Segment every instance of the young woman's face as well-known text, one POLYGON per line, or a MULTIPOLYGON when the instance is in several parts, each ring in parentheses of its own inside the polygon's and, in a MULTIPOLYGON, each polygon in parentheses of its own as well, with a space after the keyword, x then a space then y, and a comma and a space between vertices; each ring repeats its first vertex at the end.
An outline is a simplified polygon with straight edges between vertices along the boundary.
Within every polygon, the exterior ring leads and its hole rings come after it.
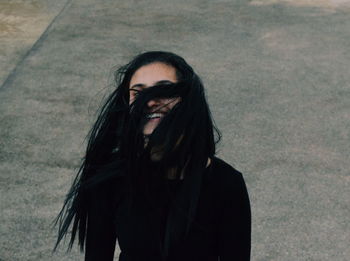
MULTIPOLYGON (((169 65, 159 62, 155 62, 141 67, 137 70, 135 72, 131 78, 129 88, 130 92, 130 96, 129 105, 135 100, 138 93, 139 92, 149 87, 161 84, 173 83, 177 82, 176 72, 175 68, 169 65)), ((147 104, 147 116, 148 120, 145 125, 143 131, 143 135, 150 135, 154 130, 157 126, 163 117, 180 101, 180 98, 156 98, 151 100, 147 104)))

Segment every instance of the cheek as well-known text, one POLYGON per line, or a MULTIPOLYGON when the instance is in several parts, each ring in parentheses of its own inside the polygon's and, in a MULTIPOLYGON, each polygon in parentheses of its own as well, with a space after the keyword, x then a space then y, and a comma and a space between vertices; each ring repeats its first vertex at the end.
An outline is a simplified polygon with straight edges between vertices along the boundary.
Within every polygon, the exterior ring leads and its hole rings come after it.
POLYGON ((132 102, 133 103, 135 99, 135 95, 131 92, 129 94, 129 104, 130 106, 132 102))
POLYGON ((168 100, 172 103, 170 103, 170 107, 171 109, 177 104, 181 101, 181 97, 177 97, 179 98, 168 100))

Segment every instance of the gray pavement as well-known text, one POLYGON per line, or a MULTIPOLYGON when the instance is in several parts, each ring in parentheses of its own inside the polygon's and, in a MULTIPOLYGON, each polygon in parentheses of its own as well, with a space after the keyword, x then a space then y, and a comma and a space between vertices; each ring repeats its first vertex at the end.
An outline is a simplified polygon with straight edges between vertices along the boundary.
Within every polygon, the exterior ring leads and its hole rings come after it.
POLYGON ((50 225, 57 213, 78 167, 85 148, 84 139, 95 118, 95 111, 104 95, 111 91, 111 74, 115 68, 125 63, 134 55, 147 50, 169 50, 184 56, 203 78, 214 117, 223 134, 223 140, 219 147, 219 156, 232 164, 244 174, 251 198, 253 219, 252 261, 338 260, 343 261, 350 260, 350 162, 350 73, 350 14, 349 1, 293 1, 199 0, 159 1, 71 0, 35 45, 17 64, 0 88, 0 209, 0 260, 82 260, 83 256, 76 250, 67 255, 63 246, 58 253, 50 255, 56 236, 50 225))
POLYGON ((69 1, 65 0, 29 0, 1 0, 0 3, 0 86, 9 78, 10 78, 15 74, 15 70, 28 55, 30 55, 32 49, 35 49, 37 42, 40 42, 46 35, 45 30, 49 29, 52 23, 54 23, 56 18, 63 9, 64 5, 69 1))

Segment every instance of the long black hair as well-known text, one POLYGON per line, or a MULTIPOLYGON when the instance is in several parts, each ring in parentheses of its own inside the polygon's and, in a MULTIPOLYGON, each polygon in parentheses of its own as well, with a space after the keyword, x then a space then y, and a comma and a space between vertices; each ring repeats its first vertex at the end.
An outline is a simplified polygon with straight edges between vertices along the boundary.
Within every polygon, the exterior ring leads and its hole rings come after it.
POLYGON ((66 235, 71 225, 72 227, 69 249, 71 248, 78 232, 78 241, 82 251, 86 237, 89 200, 88 196, 89 192, 102 186, 112 180, 118 183, 118 177, 124 177, 132 198, 132 192, 139 188, 151 193, 152 189, 156 184, 164 186, 168 169, 175 170, 177 180, 183 173, 185 177, 181 193, 177 200, 177 209, 183 214, 172 213, 172 219, 167 226, 164 245, 166 254, 170 246, 186 235, 193 221, 199 195, 202 176, 207 164, 207 160, 215 155, 215 147, 221 136, 213 122, 206 99, 203 85, 199 77, 183 58, 170 52, 153 51, 138 55, 133 60, 116 71, 115 80, 117 87, 110 95, 102 107, 96 122, 89 133, 87 148, 85 157, 69 192, 66 197, 63 207, 55 221, 59 225, 58 238, 54 249, 66 235), (163 63, 176 69, 177 83, 154 86, 146 89, 139 94, 133 103, 129 104, 129 86, 131 78, 140 67, 154 63, 163 63), (150 136, 145 137, 142 132, 146 120, 147 110, 146 105, 149 100, 160 97, 180 100, 162 120, 150 136), (155 162, 150 159, 155 152, 161 155, 155 162), (150 168, 157 171, 146 172, 150 168))

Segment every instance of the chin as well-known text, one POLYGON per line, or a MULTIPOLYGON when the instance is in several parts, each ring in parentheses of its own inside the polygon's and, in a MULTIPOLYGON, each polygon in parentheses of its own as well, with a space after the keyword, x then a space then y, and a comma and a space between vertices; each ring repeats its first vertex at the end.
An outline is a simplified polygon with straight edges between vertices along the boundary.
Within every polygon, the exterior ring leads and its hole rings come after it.
POLYGON ((148 136, 152 134, 154 130, 155 129, 151 128, 153 129, 147 128, 143 130, 143 135, 148 136))

